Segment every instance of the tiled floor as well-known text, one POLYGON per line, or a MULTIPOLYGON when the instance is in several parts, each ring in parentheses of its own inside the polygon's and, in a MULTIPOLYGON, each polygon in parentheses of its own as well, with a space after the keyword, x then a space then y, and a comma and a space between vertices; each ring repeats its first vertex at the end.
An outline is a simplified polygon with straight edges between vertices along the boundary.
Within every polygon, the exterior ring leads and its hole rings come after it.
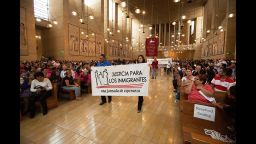
POLYGON ((22 144, 104 144, 182 144, 182 139, 180 116, 178 106, 174 101, 175 99, 171 82, 172 81, 171 77, 162 73, 155 79, 150 79, 149 96, 144 97, 144 102, 142 110, 142 113, 137 113, 137 97, 112 97, 112 103, 108 103, 100 106, 100 98, 92 96, 88 94, 83 96, 81 101, 74 100, 63 103, 56 108, 49 111, 49 112, 45 117, 39 112, 33 120, 27 117, 20 123, 20 138, 22 144))

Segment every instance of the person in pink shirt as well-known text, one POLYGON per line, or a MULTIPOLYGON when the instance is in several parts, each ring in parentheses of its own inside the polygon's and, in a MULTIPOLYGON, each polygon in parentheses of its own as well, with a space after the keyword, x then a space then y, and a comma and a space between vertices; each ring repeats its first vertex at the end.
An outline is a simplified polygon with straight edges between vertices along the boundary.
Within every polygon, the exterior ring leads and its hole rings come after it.
POLYGON ((188 83, 185 87, 185 93, 188 94, 188 100, 191 101, 201 102, 208 103, 212 103, 216 102, 213 96, 214 92, 214 91, 210 85, 206 83, 207 77, 207 75, 203 74, 195 76, 194 81, 187 81, 188 83))

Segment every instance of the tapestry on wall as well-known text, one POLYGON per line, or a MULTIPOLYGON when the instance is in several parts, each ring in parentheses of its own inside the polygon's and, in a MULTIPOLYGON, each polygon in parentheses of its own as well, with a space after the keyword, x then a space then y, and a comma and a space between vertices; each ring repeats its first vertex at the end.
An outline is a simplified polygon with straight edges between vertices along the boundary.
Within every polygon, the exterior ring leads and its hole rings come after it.
POLYGON ((213 39, 213 45, 212 43, 213 49, 213 55, 218 55, 218 50, 217 39, 219 38, 215 37, 213 39))
POLYGON ((123 42, 122 45, 120 48, 120 54, 119 52, 120 57, 125 57, 125 53, 124 53, 126 46, 123 42))
POLYGON ((100 35, 96 35, 96 56, 99 56, 102 52, 103 54, 103 44, 104 40, 103 42, 103 36, 100 35))
POLYGON ((224 54, 224 46, 225 36, 225 32, 220 32, 222 33, 219 33, 217 41, 218 51, 217 49, 218 53, 219 54, 224 54))
POLYGON ((108 43, 108 47, 107 47, 109 51, 109 54, 112 58, 113 56, 113 50, 112 43, 108 43))
POLYGON ((89 35, 89 56, 95 56, 95 35, 93 36, 94 35, 89 35))
POLYGON ((131 58, 132 56, 132 47, 130 45, 128 48, 128 54, 129 52, 128 57, 131 58))
POLYGON ((208 39, 208 41, 204 42, 203 41, 202 47, 202 51, 201 56, 204 57, 219 55, 224 54, 224 46, 225 36, 224 32, 222 32, 212 38, 208 39))
POLYGON ((129 52, 128 48, 128 44, 125 44, 124 48, 123 49, 123 57, 126 57, 126 59, 129 53, 127 52, 129 52))
POLYGON ((116 58, 117 57, 119 52, 118 45, 118 41, 115 41, 114 43, 115 53, 116 58))
POLYGON ((202 45, 201 57, 205 57, 205 50, 207 46, 207 42, 203 42, 202 45))
POLYGON ((122 48, 124 47, 120 47, 120 42, 119 41, 116 45, 118 58, 119 57, 124 57, 120 54, 122 53, 122 48))
POLYGON ((88 37, 86 37, 87 34, 85 30, 84 29, 80 29, 80 55, 84 56, 88 56, 89 48, 88 37), (84 34, 81 33, 82 31, 83 33, 84 34))
POLYGON ((122 57, 126 58, 128 54, 128 50, 126 49, 128 48, 126 43, 125 45, 123 45, 121 53, 122 57))
POLYGON ((213 39, 210 39, 208 43, 208 56, 212 56, 213 54, 213 39))
POLYGON ((109 45, 111 52, 111 56, 114 57, 115 56, 114 51, 114 43, 112 42, 110 42, 109 45))
POLYGON ((112 57, 112 50, 110 42, 106 43, 105 42, 104 46, 106 49, 109 56, 112 57))
POLYGON ((21 56, 25 56, 28 55, 28 48, 27 33, 26 17, 26 9, 24 8, 20 8, 20 54, 21 56))
POLYGON ((110 42, 110 43, 109 47, 110 45, 111 55, 113 57, 115 57, 115 52, 114 43, 112 42, 110 42))
POLYGON ((69 51, 70 55, 79 55, 79 28, 76 26, 69 24, 69 51))

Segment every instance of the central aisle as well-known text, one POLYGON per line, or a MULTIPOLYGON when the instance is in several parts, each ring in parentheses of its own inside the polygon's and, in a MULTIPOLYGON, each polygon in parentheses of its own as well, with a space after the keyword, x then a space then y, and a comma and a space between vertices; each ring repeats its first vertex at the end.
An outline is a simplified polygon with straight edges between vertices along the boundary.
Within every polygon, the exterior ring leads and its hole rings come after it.
POLYGON ((172 85, 172 77, 162 72, 158 74, 157 79, 150 79, 149 96, 144 97, 144 103, 142 107, 142 113, 137 113, 137 97, 112 97, 112 104, 107 103, 102 106, 99 105, 100 101, 100 97, 93 97, 89 94, 82 96, 82 101, 69 101, 62 104, 58 107, 49 111, 49 112, 45 117, 39 112, 33 120, 27 117, 21 122, 20 131, 21 143, 50 144, 58 143, 59 144, 79 144, 130 144, 182 144, 182 135, 178 104, 174 102, 175 98, 172 85))

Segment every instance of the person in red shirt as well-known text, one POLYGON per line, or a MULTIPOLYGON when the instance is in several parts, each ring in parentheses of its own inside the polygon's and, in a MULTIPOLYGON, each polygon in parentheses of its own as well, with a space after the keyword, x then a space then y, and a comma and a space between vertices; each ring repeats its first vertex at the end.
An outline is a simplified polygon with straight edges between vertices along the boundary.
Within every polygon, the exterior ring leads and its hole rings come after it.
POLYGON ((213 96, 214 92, 214 91, 210 85, 206 83, 207 77, 207 75, 203 74, 195 76, 194 81, 187 81, 187 84, 186 84, 184 89, 186 94, 188 94, 188 100, 190 101, 194 101, 208 103, 212 103, 216 102, 213 96))
POLYGON ((157 72, 158 66, 158 62, 156 56, 155 56, 153 61, 151 65, 152 65, 152 79, 156 79, 157 72))
POLYGON ((229 75, 229 70, 225 68, 223 68, 225 69, 221 68, 218 74, 212 79, 211 84, 216 88, 213 90, 220 92, 227 92, 227 91, 230 87, 235 85, 236 83, 232 77, 230 76, 229 75))

